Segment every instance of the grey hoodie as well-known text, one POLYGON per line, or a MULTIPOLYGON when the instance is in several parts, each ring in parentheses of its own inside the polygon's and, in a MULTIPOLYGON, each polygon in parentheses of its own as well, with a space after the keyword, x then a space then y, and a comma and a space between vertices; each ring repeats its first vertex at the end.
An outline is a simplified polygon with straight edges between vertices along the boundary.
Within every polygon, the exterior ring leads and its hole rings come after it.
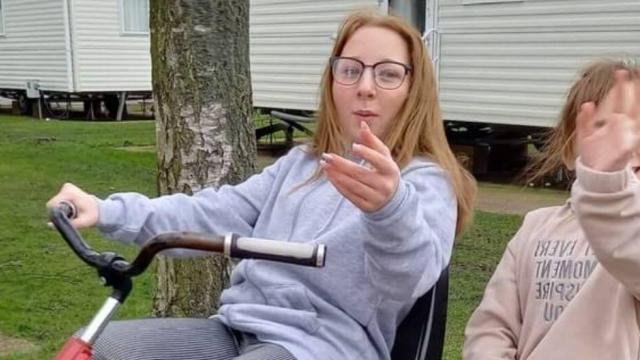
POLYGON ((299 360, 328 359, 389 359, 397 326, 418 297, 429 289, 449 262, 455 231, 457 203, 447 176, 439 166, 423 158, 415 158, 403 171, 397 191, 387 205, 374 213, 363 213, 337 192, 325 178, 300 187, 316 170, 319 162, 302 147, 297 147, 259 174, 238 185, 203 190, 191 196, 179 194, 152 199, 133 193, 115 194, 99 202, 99 230, 108 238, 141 245, 156 234, 172 231, 189 231, 217 234, 233 232, 239 235, 286 241, 324 243, 327 247, 326 266, 319 269, 259 260, 241 260, 231 275, 231 285, 222 295, 218 318, 233 329, 256 334, 259 340, 283 345, 299 360))

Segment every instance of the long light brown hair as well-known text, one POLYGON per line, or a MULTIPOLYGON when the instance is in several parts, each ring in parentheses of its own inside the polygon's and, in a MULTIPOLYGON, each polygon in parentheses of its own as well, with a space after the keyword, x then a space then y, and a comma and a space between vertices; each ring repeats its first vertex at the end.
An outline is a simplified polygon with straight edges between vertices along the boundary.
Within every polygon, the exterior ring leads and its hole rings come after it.
POLYGON ((636 76, 634 71, 639 65, 629 58, 627 59, 600 59, 591 63, 579 72, 579 77, 568 91, 557 125, 548 132, 546 142, 541 153, 534 157, 531 163, 524 171, 524 176, 529 183, 535 183, 548 176, 557 174, 561 172, 562 177, 567 180, 569 184, 575 179, 575 160, 577 156, 575 142, 576 119, 580 110, 581 105, 587 102, 594 102, 596 106, 602 101, 615 83, 614 74, 616 70, 627 70, 632 77, 636 76))
MULTIPOLYGON (((338 33, 331 56, 340 56, 347 42, 358 29, 367 26, 381 27, 394 31, 402 37, 408 46, 412 69, 409 78, 410 86, 407 98, 383 141, 389 148, 394 159, 401 169, 405 167, 414 156, 423 156, 438 164, 449 176, 457 201, 458 214, 455 234, 459 234, 471 218, 476 189, 475 180, 459 163, 452 152, 447 141, 438 100, 437 90, 431 61, 420 35, 413 27, 397 17, 378 14, 372 11, 360 11, 352 14, 345 19, 338 33)), ((332 86, 333 79, 330 65, 328 62, 321 79, 320 101, 317 117, 318 126, 313 139, 311 150, 317 157, 326 152, 344 154, 347 150, 342 140, 340 124, 333 99, 332 86)))

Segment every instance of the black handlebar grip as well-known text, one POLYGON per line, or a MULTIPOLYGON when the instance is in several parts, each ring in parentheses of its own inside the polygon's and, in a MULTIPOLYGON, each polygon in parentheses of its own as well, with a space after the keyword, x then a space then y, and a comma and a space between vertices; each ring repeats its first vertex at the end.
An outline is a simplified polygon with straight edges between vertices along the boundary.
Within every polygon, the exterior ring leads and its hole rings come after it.
POLYGON ((278 241, 255 238, 244 237, 240 237, 234 234, 230 234, 225 238, 224 251, 229 256, 239 258, 248 258, 261 259, 315 267, 323 267, 325 263, 326 250, 326 246, 322 244, 301 243, 278 241))
POLYGON ((77 217, 77 210, 75 206, 75 205, 68 201, 64 200, 61 200, 57 205, 57 206, 64 214, 68 219, 73 219, 77 217))

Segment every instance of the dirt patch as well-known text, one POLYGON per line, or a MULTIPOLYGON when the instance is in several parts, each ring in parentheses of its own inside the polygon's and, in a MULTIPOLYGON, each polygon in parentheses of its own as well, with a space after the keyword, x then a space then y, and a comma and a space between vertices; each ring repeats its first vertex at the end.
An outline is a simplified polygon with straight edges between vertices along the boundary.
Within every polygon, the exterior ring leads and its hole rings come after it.
POLYGON ((479 188, 476 209, 489 212, 507 214, 514 214, 523 215, 528 212, 538 208, 559 205, 563 204, 569 196, 569 191, 531 188, 525 188, 521 186, 492 184, 488 183, 480 183, 479 188))
MULTIPOLYGON (((479 188, 476 209, 483 211, 504 214, 510 214, 523 215, 532 210, 544 207, 559 205, 563 204, 569 196, 569 192, 560 190, 533 188, 528 188, 518 185, 509 185, 489 183, 479 183, 479 188)), ((277 160, 278 156, 283 153, 274 153, 266 151, 259 151, 257 161, 257 168, 261 169, 277 160)))
POLYGON ((145 145, 141 146, 130 146, 116 147, 117 150, 122 150, 132 152, 155 152, 156 150, 156 146, 154 145, 145 145))
POLYGON ((0 356, 3 356, 15 353, 20 353, 33 351, 37 349, 37 346, 25 340, 13 338, 7 336, 0 333, 0 356))

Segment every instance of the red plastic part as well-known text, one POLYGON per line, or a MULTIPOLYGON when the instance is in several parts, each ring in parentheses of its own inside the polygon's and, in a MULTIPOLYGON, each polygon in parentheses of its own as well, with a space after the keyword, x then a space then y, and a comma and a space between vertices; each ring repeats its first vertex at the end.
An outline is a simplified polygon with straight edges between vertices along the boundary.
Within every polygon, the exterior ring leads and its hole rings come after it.
POLYGON ((70 338, 65 344, 62 350, 58 354, 55 360, 91 360, 92 356, 92 349, 90 345, 79 339, 75 338, 70 338))

